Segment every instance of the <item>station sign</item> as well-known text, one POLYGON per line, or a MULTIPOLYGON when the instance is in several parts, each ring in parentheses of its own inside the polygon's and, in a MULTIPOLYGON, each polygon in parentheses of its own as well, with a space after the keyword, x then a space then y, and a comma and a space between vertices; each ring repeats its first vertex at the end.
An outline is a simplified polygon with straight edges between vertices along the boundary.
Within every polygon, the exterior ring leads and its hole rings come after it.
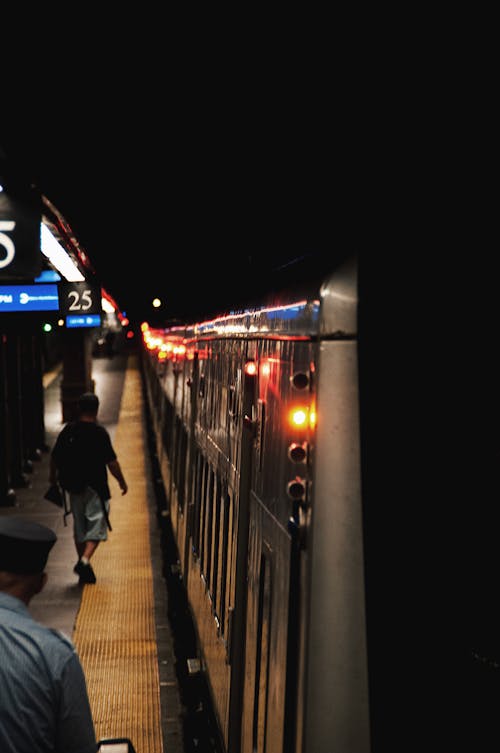
POLYGON ((23 284, 19 285, 0 285, 0 313, 5 313, 25 311, 58 311, 59 307, 59 301, 58 288, 57 284, 23 284))
POLYGON ((58 284, 59 292, 59 306, 61 315, 68 316, 83 316, 102 313, 102 306, 101 302, 102 294, 101 287, 94 282, 85 281, 81 282, 61 282, 58 284))
POLYGON ((40 248, 41 203, 39 193, 33 189, 15 196, 4 190, 0 191, 0 281, 27 279, 33 280, 40 272, 42 268, 42 256, 40 248))

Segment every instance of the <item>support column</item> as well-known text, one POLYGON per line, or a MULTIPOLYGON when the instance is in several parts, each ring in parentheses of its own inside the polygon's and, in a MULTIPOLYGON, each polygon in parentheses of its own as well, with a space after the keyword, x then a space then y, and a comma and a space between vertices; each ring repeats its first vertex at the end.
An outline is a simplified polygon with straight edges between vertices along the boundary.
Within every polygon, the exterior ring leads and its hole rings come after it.
POLYGON ((8 334, 7 345, 7 379, 8 401, 7 411, 8 419, 8 429, 10 436, 10 446, 11 452, 9 472, 12 484, 15 488, 28 486, 29 480, 27 473, 31 470, 26 463, 24 438, 23 433, 22 394, 22 363, 23 335, 18 333, 8 334))
POLYGON ((22 369, 21 396, 21 404, 23 428, 23 433, 27 470, 29 470, 28 464, 41 459, 45 444, 44 407, 43 380, 40 346, 40 337, 38 333, 27 332, 23 342, 21 365, 22 369))
POLYGON ((91 376, 92 368, 92 344, 89 329, 65 329, 63 343, 63 372, 61 386, 62 420, 64 424, 77 418, 77 399, 83 392, 94 392, 95 383, 91 376))
POLYGON ((0 336, 0 506, 14 506, 16 502, 16 495, 14 490, 11 485, 9 471, 11 452, 11 439, 9 430, 8 407, 7 368, 7 346, 8 338, 7 334, 3 333, 0 336))

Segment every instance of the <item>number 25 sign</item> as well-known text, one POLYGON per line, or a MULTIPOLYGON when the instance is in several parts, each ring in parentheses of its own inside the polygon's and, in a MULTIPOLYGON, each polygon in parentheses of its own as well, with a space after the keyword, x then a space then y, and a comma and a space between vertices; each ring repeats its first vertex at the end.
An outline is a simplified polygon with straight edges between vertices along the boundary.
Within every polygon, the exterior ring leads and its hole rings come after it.
POLYGON ((62 282, 58 284, 59 298, 59 310, 61 314, 94 314, 101 313, 101 289, 98 284, 85 282, 62 282))

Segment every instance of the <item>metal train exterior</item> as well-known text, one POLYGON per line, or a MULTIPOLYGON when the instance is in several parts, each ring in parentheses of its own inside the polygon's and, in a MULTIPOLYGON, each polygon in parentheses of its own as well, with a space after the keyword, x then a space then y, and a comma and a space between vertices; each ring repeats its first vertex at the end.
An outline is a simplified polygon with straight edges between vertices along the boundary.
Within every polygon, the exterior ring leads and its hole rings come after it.
POLYGON ((306 295, 223 316, 197 324, 165 330, 144 329, 143 370, 159 460, 186 589, 197 630, 202 667, 207 676, 224 745, 229 753, 366 753, 371 750, 370 736, 360 448, 357 316, 357 264, 355 258, 343 263, 306 295))

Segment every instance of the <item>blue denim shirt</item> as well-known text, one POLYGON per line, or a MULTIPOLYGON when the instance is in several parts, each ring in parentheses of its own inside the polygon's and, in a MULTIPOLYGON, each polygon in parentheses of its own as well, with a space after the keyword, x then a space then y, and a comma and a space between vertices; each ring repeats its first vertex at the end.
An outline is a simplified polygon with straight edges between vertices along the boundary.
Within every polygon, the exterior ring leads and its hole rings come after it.
POLYGON ((5 753, 95 753, 97 747, 94 729, 83 670, 72 642, 60 632, 41 625, 32 618, 24 602, 0 591, 0 752, 5 753))

